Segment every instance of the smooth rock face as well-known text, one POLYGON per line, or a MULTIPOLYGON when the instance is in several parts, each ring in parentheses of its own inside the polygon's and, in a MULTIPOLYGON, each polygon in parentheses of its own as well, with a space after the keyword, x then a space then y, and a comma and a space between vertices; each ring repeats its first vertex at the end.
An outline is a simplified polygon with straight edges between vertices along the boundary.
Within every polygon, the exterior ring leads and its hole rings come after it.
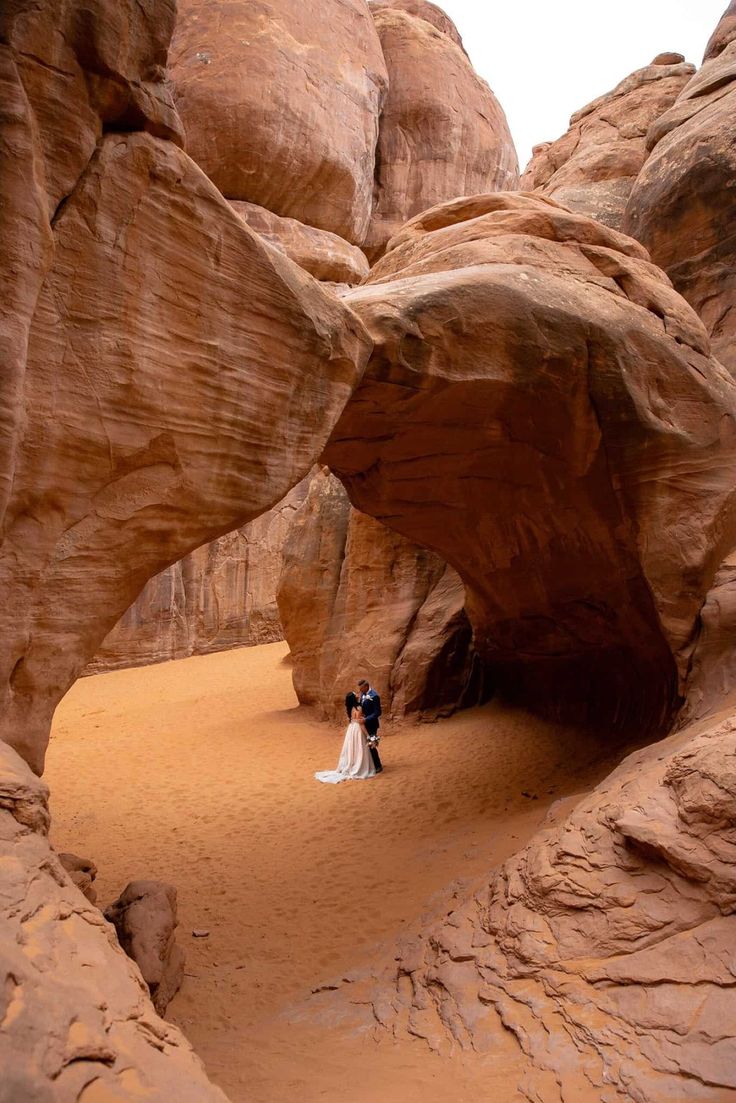
MULTIPOLYGON (((418 14, 410 14, 406 6, 372 6, 389 74, 389 90, 382 114, 376 161, 375 203, 369 235, 364 248, 372 262, 382 254, 389 240, 407 220, 442 201, 483 191, 513 189, 518 186, 518 160, 505 116, 489 86, 476 74, 454 36, 418 14)), ((425 14, 425 5, 407 5, 425 14)))
MULTIPOLYGON (((247 227, 192 161, 175 145, 145 131, 104 133, 95 146, 101 115, 83 143, 73 127, 66 136, 66 158, 42 207, 43 176, 32 173, 58 137, 53 109, 60 75, 47 63, 22 56, 23 75, 8 68, 20 114, 2 114, 3 141, 17 142, 28 180, 10 173, 1 182, 10 191, 4 212, 11 244, 2 273, 11 303, 23 294, 28 344, 21 342, 23 323, 14 336, 14 355, 23 352, 22 368, 7 383, 6 395, 16 403, 5 423, 4 486, 12 488, 2 522, 0 581, 5 598, 0 611, 0 737, 14 745, 40 771, 53 708, 150 577, 204 543, 243 525, 280 501, 314 464, 361 371, 369 344, 356 318, 332 295, 247 227), (15 264, 25 233, 43 245, 39 252, 25 244, 29 268, 15 264)), ((49 2, 32 7, 36 38, 56 41, 57 8, 49 2)), ((65 93, 81 119, 90 116, 88 87, 97 88, 94 71, 65 93)), ((4 13, 4 36, 12 41, 27 22, 4 13)), ((115 5, 116 17, 137 26, 138 4, 115 5)))
POLYGON ((346 296, 375 339, 375 352, 325 451, 325 460, 346 486, 354 505, 442 556, 463 578, 476 645, 506 693, 563 716, 623 730, 660 730, 670 722, 687 674, 691 637, 715 570, 734 541, 733 488, 736 475, 736 385, 709 353, 704 327, 634 241, 540 197, 498 194, 445 204, 411 222, 396 239, 365 285, 346 296))
POLYGON ((120 897, 105 909, 104 916, 115 927, 121 947, 138 966, 151 994, 152 1001, 157 1012, 163 1015, 169 1003, 180 987, 184 976, 185 954, 175 939, 177 920, 177 892, 175 886, 157 881, 142 880, 129 883, 120 897))
POLYGON ((538 146, 521 179, 521 190, 536 190, 577 212, 589 215, 615 229, 621 229, 627 201, 637 176, 648 156, 646 139, 649 128, 674 102, 695 71, 694 66, 685 63, 682 55, 662 54, 646 67, 631 74, 612 91, 596 100, 572 116, 569 131, 556 141, 538 146))
POLYGON ((632 191, 623 228, 645 244, 655 263, 664 268, 676 288, 697 311, 712 338, 713 352, 732 373, 736 372, 736 241, 733 230, 736 214, 734 118, 736 111, 736 9, 731 5, 711 40, 702 69, 688 82, 674 105, 653 125, 648 138, 651 153, 632 191))
POLYGON ((369 273, 369 263, 364 253, 336 235, 308 226, 294 219, 280 217, 255 204, 231 200, 231 206, 244 222, 305 270, 321 281, 352 285, 360 282, 369 273))
POLYGON ((281 571, 283 546, 295 514, 307 494, 308 482, 306 478, 278 505, 249 524, 198 549, 151 579, 103 642, 86 673, 170 660, 242 646, 275 642, 284 638, 275 596, 281 571))
MULTIPOLYGON (((507 861, 478 895, 397 953, 373 997, 374 1019, 398 1034, 423 1037, 434 1050, 446 1053, 460 1048, 492 1053, 498 1033, 511 1031, 526 1056, 526 1074, 518 1087, 520 1098, 554 1103, 592 1096, 603 1103, 696 1100, 700 1103, 722 1103, 736 1094, 736 988, 732 963, 736 899, 736 722, 733 718, 700 734, 687 731, 632 755, 561 823, 537 835, 525 849, 507 861)), ((370 994, 350 985, 351 1006, 368 1001, 370 994)))
POLYGON ((301 703, 316 707, 321 715, 332 720, 344 718, 344 697, 364 674, 380 693, 386 718, 419 712, 432 716, 453 711, 459 705, 476 703, 484 688, 470 628, 464 609, 465 590, 456 572, 434 555, 351 507, 346 492, 336 478, 323 470, 313 478, 307 499, 295 518, 284 548, 284 565, 278 592, 279 609, 293 661, 294 686, 301 703))
POLYGON ((226 1103, 224 1094, 207 1080, 203 1067, 180 1031, 157 1017, 138 969, 123 953, 109 924, 73 885, 48 841, 48 790, 6 742, 0 742, 0 924, 0 1100, 4 1103, 52 1103, 92 1099, 155 1103, 226 1103))
POLYGON ((334 233, 359 246, 364 240, 371 214, 374 158, 380 112, 388 78, 380 44, 365 0, 322 0, 316 5, 297 0, 179 0, 176 35, 170 53, 171 74, 176 86, 176 102, 186 129, 186 149, 227 198, 252 202, 276 213, 334 233))

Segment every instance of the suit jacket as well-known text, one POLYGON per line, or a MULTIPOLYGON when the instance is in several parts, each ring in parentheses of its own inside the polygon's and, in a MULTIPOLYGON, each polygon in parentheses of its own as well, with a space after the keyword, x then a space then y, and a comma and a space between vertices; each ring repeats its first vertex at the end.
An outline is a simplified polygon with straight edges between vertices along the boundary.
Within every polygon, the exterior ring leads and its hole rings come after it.
POLYGON ((376 734, 380 726, 380 717, 382 712, 380 698, 375 690, 370 689, 367 694, 362 695, 360 703, 363 710, 366 731, 371 735, 376 734))

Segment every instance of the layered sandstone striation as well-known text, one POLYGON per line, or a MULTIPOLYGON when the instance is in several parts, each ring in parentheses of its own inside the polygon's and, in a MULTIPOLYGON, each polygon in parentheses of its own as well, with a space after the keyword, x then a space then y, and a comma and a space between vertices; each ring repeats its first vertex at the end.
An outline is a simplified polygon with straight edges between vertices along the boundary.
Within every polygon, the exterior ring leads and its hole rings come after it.
POLYGON ((324 718, 344 717, 344 696, 366 675, 381 695, 384 714, 396 717, 419 712, 431 717, 477 701, 484 691, 482 672, 472 644, 472 632, 464 610, 465 590, 456 572, 435 555, 351 507, 346 492, 337 479, 325 470, 314 476, 305 502, 297 513, 284 547, 284 564, 278 592, 279 610, 292 657, 294 686, 301 703, 316 707, 324 718))
POLYGON ((2 209, 10 244, 1 276, 10 301, 24 300, 14 333, 14 366, 5 382, 7 403, 2 474, 8 500, 3 513, 0 575, 5 599, 0 617, 0 734, 41 770, 52 709, 149 578, 202 544, 253 519, 277 503, 312 467, 362 370, 369 343, 356 318, 336 298, 244 224, 198 167, 174 143, 176 116, 166 98, 161 65, 173 13, 165 4, 159 13, 132 1, 123 5, 97 5, 83 21, 49 3, 15 6, 2 15, 2 54, 15 108, 2 116, 2 134, 26 174, 4 176, 2 209), (55 29, 69 15, 64 36, 55 29), (123 76, 133 71, 129 93, 123 76))
POLYGON ((665 270, 675 286, 701 317, 712 339, 714 353, 732 373, 736 371, 736 194, 733 183, 736 168, 736 146, 734 142, 734 113, 736 109, 736 11, 731 4, 711 40, 703 66, 681 92, 676 102, 651 128, 648 139, 651 152, 635 184, 627 208, 624 229, 644 243, 654 262, 665 270))
POLYGON ((7 743, 0 741, 0 862, 3 874, 0 896, 0 1054, 2 1103, 104 1100, 168 1103, 174 1098, 184 1103, 225 1103, 225 1096, 208 1081, 202 1066, 180 1031, 157 1017, 138 969, 119 948, 113 928, 73 884, 48 842, 48 790, 7 743))
POLYGON ((681 55, 664 54, 658 56, 651 64, 631 74, 610 92, 597 99, 573 115, 567 133, 556 141, 535 147, 534 154, 521 179, 522 190, 536 190, 577 212, 589 215, 615 229, 621 229, 627 201, 635 181, 648 156, 647 135, 652 124, 669 109, 695 72, 694 66, 687 64, 681 55))
POLYGON ((386 69, 380 43, 365 0, 320 0, 320 4, 306 4, 299 0, 271 0, 263 5, 241 0, 180 0, 176 32, 170 56, 177 105, 186 129, 186 149, 227 198, 258 204, 274 213, 338 235, 359 246, 364 240, 371 214, 374 160, 379 116, 387 84, 386 69))
POLYGON ((733 479, 736 474, 736 385, 710 353, 704 327, 636 242, 543 198, 497 194, 442 205, 406 225, 364 285, 346 297, 376 342, 369 366, 330 440, 324 459, 345 485, 355 506, 438 554, 457 570, 466 587, 468 612, 480 654, 491 665, 502 691, 563 715, 626 731, 660 729, 670 722, 684 687, 697 619, 717 566, 734 541, 733 479))
POLYGON ((499 1033, 511 1032, 525 1056, 526 1071, 518 1087, 520 1098, 553 1103, 594 1094, 603 1103, 681 1099, 720 1103, 736 1094, 736 1042, 733 1037, 736 1003, 732 958, 736 900, 736 722, 732 718, 704 731, 692 729, 632 755, 567 817, 551 815, 549 828, 503 865, 482 891, 397 952, 395 965, 363 991, 352 985, 347 997, 356 1006, 372 998, 375 1020, 398 1035, 419 1036, 441 1054, 460 1048, 493 1054, 499 1033))
POLYGON ((271 510, 241 528, 195 550, 150 580, 102 643, 86 673, 170 660, 242 646, 275 642, 283 638, 276 597, 281 572, 283 547, 296 512, 303 501, 309 484, 306 478, 271 510))
POLYGON ((439 19, 435 6, 423 3, 397 4, 380 3, 371 5, 389 74, 389 88, 381 118, 376 161, 374 208, 369 232, 364 248, 372 262, 382 254, 389 240, 408 219, 444 200, 485 191, 512 189, 518 185, 518 160, 503 110, 488 86, 475 72, 459 42, 459 36, 448 19, 439 19))

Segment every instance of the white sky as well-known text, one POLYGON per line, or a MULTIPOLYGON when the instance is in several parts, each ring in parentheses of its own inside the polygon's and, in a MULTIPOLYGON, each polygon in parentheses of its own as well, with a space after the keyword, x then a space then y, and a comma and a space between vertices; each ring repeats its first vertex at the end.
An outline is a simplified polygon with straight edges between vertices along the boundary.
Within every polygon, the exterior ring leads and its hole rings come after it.
POLYGON ((435 0, 457 24, 468 53, 478 72, 487 80, 505 110, 518 151, 521 168, 525 167, 534 144, 557 138, 566 131, 571 114, 609 90, 631 72, 649 63, 659 52, 677 51, 699 66, 707 41, 728 4, 728 0, 502 0, 435 0))

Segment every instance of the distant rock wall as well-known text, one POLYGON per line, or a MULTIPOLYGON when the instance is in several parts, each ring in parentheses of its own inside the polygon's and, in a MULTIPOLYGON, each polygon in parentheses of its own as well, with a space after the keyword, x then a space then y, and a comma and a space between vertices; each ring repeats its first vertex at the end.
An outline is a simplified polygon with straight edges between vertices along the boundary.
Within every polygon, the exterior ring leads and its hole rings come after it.
POLYGON ((241 646, 274 642, 284 638, 276 601, 284 543, 296 512, 306 494, 309 480, 303 480, 278 506, 247 525, 199 549, 153 578, 106 638, 86 673, 175 659, 241 646))
POLYGON ((433 553, 414 544, 352 507, 342 484, 325 470, 313 476, 307 498, 297 513, 286 542, 278 600, 285 636, 292 650, 294 687, 301 703, 314 706, 325 719, 344 715, 344 698, 362 675, 369 679, 381 695, 385 716, 401 717, 409 712, 435 716, 479 701, 485 688, 481 666, 473 648, 471 627, 464 611, 465 590, 457 574, 433 553))
POLYGON ((638 175, 648 156, 647 135, 651 126, 673 103, 695 71, 694 66, 686 63, 681 55, 665 54, 659 56, 649 65, 625 78, 617 87, 572 115, 569 130, 560 139, 535 146, 533 157, 521 179, 521 190, 537 190, 575 211, 594 217, 614 229, 621 229, 628 198, 638 175))
POLYGON ((648 136, 649 156, 630 195, 623 229, 646 245, 654 263, 664 269, 677 289, 701 317, 711 337, 714 354, 736 376, 736 186, 736 15, 731 5, 712 38, 702 68, 687 83, 670 109, 653 124, 648 136))

